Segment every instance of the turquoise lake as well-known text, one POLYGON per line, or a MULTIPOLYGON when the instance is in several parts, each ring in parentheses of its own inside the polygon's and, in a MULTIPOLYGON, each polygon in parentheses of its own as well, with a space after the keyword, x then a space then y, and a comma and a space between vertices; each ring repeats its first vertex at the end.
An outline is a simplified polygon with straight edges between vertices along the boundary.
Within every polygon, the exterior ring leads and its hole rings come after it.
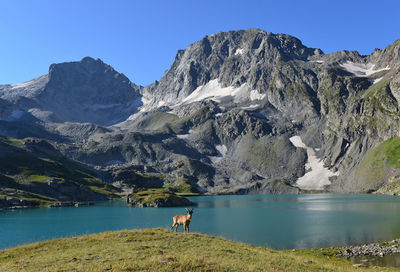
MULTIPOLYGON (((222 236, 232 240, 280 249, 326 247, 351 245, 388 240, 400 237, 400 197, 376 195, 306 194, 304 195, 239 195, 190 197, 196 204, 189 231, 222 236)), ((185 214, 184 208, 134 208, 126 207, 124 201, 101 202, 89 207, 39 208, 0 211, 0 249, 11 247, 27 243, 61 237, 66 237, 112 230, 159 227, 168 229, 172 222, 172 217, 177 214, 185 214)), ((183 231, 182 225, 177 231, 183 231)))

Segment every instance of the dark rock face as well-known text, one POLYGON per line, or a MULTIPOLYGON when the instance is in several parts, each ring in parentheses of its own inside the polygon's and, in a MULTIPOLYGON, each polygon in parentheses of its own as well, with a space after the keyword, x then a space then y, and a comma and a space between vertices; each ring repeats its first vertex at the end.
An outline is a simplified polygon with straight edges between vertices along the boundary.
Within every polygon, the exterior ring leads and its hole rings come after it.
POLYGON ((160 80, 146 87, 136 86, 124 76, 99 60, 85 58, 78 62, 51 65, 49 74, 22 84, 0 86, 0 119, 0 134, 18 137, 31 136, 25 126, 34 126, 35 137, 50 139, 62 154, 103 172, 106 181, 145 187, 157 187, 179 183, 183 180, 204 193, 258 193, 299 192, 298 179, 317 169, 323 169, 320 176, 326 179, 325 185, 314 188, 338 192, 366 192, 379 189, 395 177, 386 175, 378 187, 356 181, 361 161, 376 145, 390 138, 399 136, 400 66, 399 40, 382 50, 377 50, 369 56, 362 56, 355 52, 343 51, 325 55, 321 50, 306 47, 297 39, 288 35, 268 33, 257 29, 212 34, 190 45, 184 50, 179 50, 171 67, 160 80), (143 168, 151 169, 151 175, 157 175, 156 179, 141 179, 150 173, 143 168), (300 136, 301 142, 296 145, 290 140, 294 136, 300 136), (327 170, 335 174, 329 176, 327 170))

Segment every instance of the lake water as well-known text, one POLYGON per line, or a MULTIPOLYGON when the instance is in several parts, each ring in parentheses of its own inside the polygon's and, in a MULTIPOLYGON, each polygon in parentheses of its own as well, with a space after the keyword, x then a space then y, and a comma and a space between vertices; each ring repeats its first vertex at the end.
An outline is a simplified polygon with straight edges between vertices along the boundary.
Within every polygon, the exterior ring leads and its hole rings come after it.
MULTIPOLYGON (((206 196, 190 198, 196 205, 189 231, 222 236, 232 240, 280 249, 326 247, 351 245, 388 240, 400 237, 400 198, 392 196, 368 195, 307 194, 303 195, 268 195, 206 196)), ((185 213, 184 208, 128 208, 123 201, 102 202, 89 207, 40 208, 0 211, 0 249, 36 241, 60 237, 66 237, 112 230, 159 227, 168 229, 171 224, 173 215, 185 213)), ((183 231, 182 225, 178 231, 183 231)))

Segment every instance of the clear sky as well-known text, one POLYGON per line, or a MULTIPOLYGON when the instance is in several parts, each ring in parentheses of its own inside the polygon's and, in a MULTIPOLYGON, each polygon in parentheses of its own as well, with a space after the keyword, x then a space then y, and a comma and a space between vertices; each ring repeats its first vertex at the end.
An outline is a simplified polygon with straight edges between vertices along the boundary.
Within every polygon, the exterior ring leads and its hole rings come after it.
POLYGON ((86 56, 99 58, 130 78, 132 82, 141 85, 146 85, 161 78, 165 70, 170 67, 177 51, 209 34, 223 31, 253 28, 259 28, 269 32, 290 34, 300 39, 306 46, 320 48, 326 53, 342 50, 357 50, 362 54, 369 54, 376 48, 383 48, 400 38, 400 0, 341 0, 337 1, 321 0, 258 0, 201 0, 197 1, 185 0, 59 0, 0 0, 0 84, 23 82, 47 73, 51 63, 79 60, 86 56))

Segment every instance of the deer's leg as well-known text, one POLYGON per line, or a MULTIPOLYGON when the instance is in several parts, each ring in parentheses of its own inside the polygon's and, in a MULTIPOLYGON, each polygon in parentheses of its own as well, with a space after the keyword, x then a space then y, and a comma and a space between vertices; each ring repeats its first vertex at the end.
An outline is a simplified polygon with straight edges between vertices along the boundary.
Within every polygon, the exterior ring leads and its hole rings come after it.
POLYGON ((187 232, 189 232, 189 223, 187 226, 187 232))
POLYGON ((172 231, 173 229, 173 228, 175 225, 175 223, 173 223, 170 228, 172 231))

